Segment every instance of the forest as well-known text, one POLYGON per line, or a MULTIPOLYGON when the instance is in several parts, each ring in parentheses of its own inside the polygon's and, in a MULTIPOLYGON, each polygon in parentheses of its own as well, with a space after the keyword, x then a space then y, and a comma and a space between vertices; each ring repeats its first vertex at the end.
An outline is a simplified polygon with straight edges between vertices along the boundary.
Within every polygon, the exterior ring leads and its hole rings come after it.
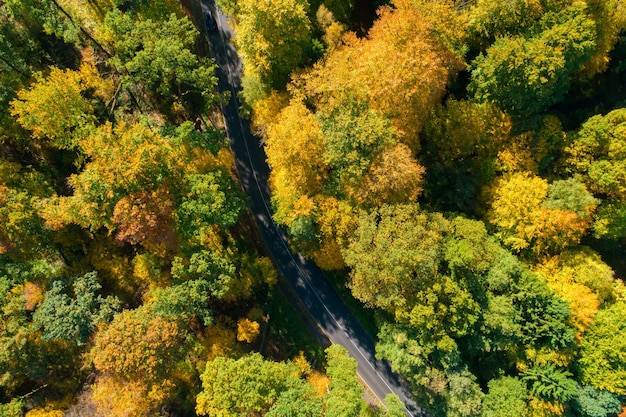
MULTIPOLYGON (((618 0, 216 0, 236 32, 234 41, 243 62, 240 114, 251 119, 253 132, 262 139, 269 166, 274 220, 287 231, 291 246, 325 270, 374 333, 377 354, 409 383, 415 400, 434 417, 606 417, 626 414, 626 114, 626 6, 618 0)), ((0 2, 0 417, 152 416, 397 417, 406 415, 396 396, 376 405, 366 404, 354 361, 339 344, 322 351, 277 289, 278 273, 261 244, 236 174, 219 108, 231 97, 219 90, 200 2, 167 0, 5 0, 0 2)))

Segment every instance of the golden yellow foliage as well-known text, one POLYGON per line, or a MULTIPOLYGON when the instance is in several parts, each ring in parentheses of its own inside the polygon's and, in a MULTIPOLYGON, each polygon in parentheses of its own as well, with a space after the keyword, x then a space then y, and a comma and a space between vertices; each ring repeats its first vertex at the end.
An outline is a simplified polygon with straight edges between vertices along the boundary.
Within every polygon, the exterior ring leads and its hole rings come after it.
POLYGON ((302 102, 293 101, 282 110, 273 123, 267 126, 265 131, 267 160, 272 170, 270 177, 270 183, 273 193, 273 202, 276 208, 275 219, 279 222, 289 225, 297 216, 293 208, 299 200, 298 209, 309 213, 313 207, 307 196, 313 196, 318 192, 325 176, 326 169, 323 157, 325 147, 320 123, 315 116, 302 102))
POLYGON ((40 408, 42 407, 38 407, 26 412, 25 417, 63 417, 63 412, 60 410, 49 407, 40 408))
POLYGON ((574 277, 559 266, 559 256, 555 257, 549 258, 535 268, 535 271, 547 281, 549 287, 558 295, 569 302, 572 316, 571 319, 577 330, 578 337, 580 337, 592 322, 595 315, 598 311, 600 306, 600 301, 598 297, 591 289, 584 285, 574 281, 574 277))
POLYGON ((516 250, 520 250, 529 246, 529 238, 534 236, 536 225, 541 214, 537 209, 548 194, 548 182, 527 172, 514 174, 508 178, 500 180, 489 215, 490 221, 501 229, 500 235, 504 243, 516 250))
POLYGON ((149 415, 150 411, 159 406, 163 398, 158 398, 172 387, 165 384, 154 392, 150 391, 142 382, 134 381, 128 381, 108 375, 102 375, 92 386, 92 396, 98 407, 99 411, 109 417, 143 417, 149 415))
POLYGON ((267 284, 272 285, 276 284, 278 276, 277 272, 271 259, 267 257, 263 257, 259 256, 254 261, 255 266, 261 273, 263 278, 263 282, 267 284))
POLYGON ((301 377, 306 377, 311 375, 312 369, 311 365, 304 355, 304 354, 301 350, 298 355, 290 361, 297 367, 299 374, 296 376, 301 377))
POLYGON ((499 150, 510 147, 511 138, 510 134, 512 127, 511 117, 499 109, 493 103, 478 103, 470 101, 449 99, 445 106, 435 111, 425 127, 425 136, 428 141, 427 149, 433 159, 445 162, 453 160, 463 160, 467 158, 474 158, 483 159, 495 156, 499 150))
POLYGON ((243 318, 238 321, 237 326, 237 340, 241 342, 252 343, 256 338, 259 334, 259 330, 260 326, 258 322, 243 318))
POLYGON ((200 341, 207 351, 207 355, 206 359, 209 361, 214 359, 217 357, 231 357, 233 353, 237 351, 236 332, 223 324, 218 322, 218 323, 205 329, 202 336, 199 337, 200 341))
POLYGON ((338 47, 344 34, 346 31, 346 27, 338 22, 334 22, 327 28, 323 36, 323 39, 326 44, 329 51, 331 51, 338 47))
POLYGON ((234 158, 232 152, 228 149, 223 148, 218 151, 217 155, 213 155, 210 151, 196 147, 192 147, 185 145, 185 153, 190 156, 187 159, 193 163, 186 163, 183 168, 186 174, 205 173, 209 171, 213 171, 219 168, 225 168, 227 172, 232 172, 234 168, 234 158))
POLYGON ((317 207, 316 212, 319 216, 317 220, 319 227, 320 234, 319 239, 319 247, 309 253, 319 267, 326 270, 336 270, 345 268, 345 263, 341 254, 341 250, 346 247, 348 239, 356 228, 357 222, 357 216, 354 208, 347 202, 319 194, 315 198, 317 207))
POLYGON ((516 366, 519 371, 526 371, 534 365, 545 365, 552 364, 561 367, 568 367, 574 360, 576 353, 574 349, 565 349, 557 350, 544 346, 539 348, 533 347, 527 347, 524 351, 524 355, 523 359, 518 359, 516 366))
POLYGON ((144 286, 148 288, 164 284, 161 272, 161 261, 157 256, 147 251, 146 253, 142 253, 135 256, 132 261, 134 278, 144 286))
POLYGON ((591 219, 590 213, 595 209, 596 200, 589 194, 583 186, 570 180, 553 183, 556 196, 551 200, 547 199, 549 187, 547 180, 534 175, 529 172, 520 172, 500 179, 494 189, 490 210, 487 215, 488 220, 498 228, 497 236, 508 246, 517 252, 530 248, 537 255, 560 251, 573 244, 577 244, 590 225, 591 219), (569 204, 567 198, 585 198, 580 203, 583 207, 576 207, 570 204, 572 210, 558 206, 569 204), (571 195, 563 196, 563 187, 570 187, 567 191, 571 195))
POLYGON ((315 207, 315 203, 313 199, 305 195, 303 195, 296 199, 293 205, 293 213, 295 217, 304 216, 308 216, 312 214, 315 207))
POLYGON ((304 76, 308 95, 315 98, 319 106, 333 107, 345 100, 346 95, 369 102, 370 107, 391 119, 401 139, 415 150, 418 146, 417 135, 430 111, 439 104, 441 97, 445 94, 447 81, 464 65, 453 50, 455 41, 461 37, 465 26, 463 17, 454 11, 451 2, 444 1, 436 2, 421 0, 415 1, 399 0, 394 2, 394 8, 386 7, 379 8, 379 17, 371 28, 367 39, 358 39, 354 33, 347 33, 343 39, 343 44, 332 51, 325 61, 317 64, 311 74, 304 76))
POLYGON ((341 248, 336 239, 332 237, 326 237, 321 240, 319 249, 314 250, 311 255, 316 264, 323 270, 339 270, 346 267, 345 261, 341 255, 341 248))
POLYGON ((230 283, 227 292, 220 297, 226 301, 236 301, 253 297, 257 288, 261 285, 265 284, 272 285, 276 283, 277 278, 277 274, 270 259, 265 257, 260 257, 252 255, 248 253, 241 253, 240 265, 230 283))
POLYGON ((553 403, 542 400, 532 395, 529 402, 529 417, 559 417, 563 416, 564 408, 562 404, 558 403, 553 403))
POLYGON ((499 171, 511 173, 518 172, 536 173, 538 170, 538 165, 534 153, 534 149, 532 145, 532 137, 531 133, 525 133, 515 136, 506 147, 498 152, 499 171))
POLYGON ((414 202, 422 190, 422 179, 425 169, 412 156, 410 149, 406 145, 399 143, 393 147, 384 150, 379 156, 375 158, 369 171, 366 175, 362 184, 356 195, 357 202, 362 205, 373 206, 385 203, 405 203, 414 202))
POLYGON ((11 102, 10 112, 21 126, 31 131, 34 138, 39 139, 50 139, 55 146, 70 149, 75 147, 77 139, 74 135, 82 128, 94 123, 93 106, 83 94, 87 88, 84 83, 80 72, 52 67, 47 75, 41 73, 35 74, 35 81, 29 89, 24 89, 19 91, 16 99, 11 102))
MULTIPOLYGON (((322 158, 324 150, 324 141, 320 123, 312 112, 301 102, 291 102, 287 107, 283 109, 277 117, 275 122, 267 127, 266 144, 267 161, 272 169, 283 169, 288 170, 289 183, 301 193, 306 194, 314 194, 318 189, 324 174, 325 165, 322 158)), ((272 182, 276 186, 278 182, 272 182)))
POLYGON ((264 138, 266 137, 267 127, 274 123, 275 123, 276 115, 289 104, 289 95, 284 92, 280 92, 273 90, 268 97, 258 100, 255 104, 252 113, 252 123, 250 127, 253 133, 264 138))
POLYGON ((103 278, 115 283, 125 290, 131 293, 136 293, 140 287, 134 278, 134 269, 132 264, 119 247, 115 246, 109 239, 98 239, 92 243, 89 252, 89 260, 97 271, 98 270, 103 278))
POLYGON ((340 247, 347 245, 347 240, 352 234, 357 227, 358 217, 356 210, 349 203, 330 197, 320 195, 316 197, 318 209, 320 214, 318 219, 320 231, 324 237, 336 237, 341 243, 340 247))
POLYGON ((110 79, 104 79, 93 63, 83 63, 79 68, 78 73, 84 90, 88 90, 92 92, 94 96, 98 97, 105 103, 106 103, 113 99, 115 88, 114 82, 110 79))
POLYGON ((592 58, 584 64, 581 70, 581 74, 586 77, 590 78, 594 75, 606 70, 609 62, 609 55, 615 45, 621 31, 626 28, 626 10, 623 6, 622 2, 618 0, 586 0, 591 15, 596 23, 597 30, 596 49, 592 58))
POLYGON ((306 378, 308 382, 312 384, 315 389, 318 398, 322 398, 324 396, 329 392, 330 388, 330 380, 328 376, 322 373, 316 371, 312 371, 306 378))

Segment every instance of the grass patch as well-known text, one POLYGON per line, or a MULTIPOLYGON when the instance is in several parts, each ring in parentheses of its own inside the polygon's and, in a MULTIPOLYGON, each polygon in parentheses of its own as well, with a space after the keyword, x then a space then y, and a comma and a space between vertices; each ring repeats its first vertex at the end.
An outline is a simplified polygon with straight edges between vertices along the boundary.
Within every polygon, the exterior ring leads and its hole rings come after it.
POLYGON ((348 270, 341 270, 339 271, 324 271, 324 273, 327 278, 349 309, 355 316, 361 324, 374 340, 377 340, 378 328, 376 324, 375 313, 373 309, 366 308, 359 300, 355 299, 350 290, 345 286, 348 279, 348 270))
POLYGON ((265 311, 269 316, 269 326, 266 343, 262 353, 271 357, 276 360, 285 360, 293 358, 299 354, 299 352, 303 352, 309 361, 317 367, 321 364, 325 362, 325 355, 323 350, 316 340, 309 332, 305 324, 277 287, 275 287, 268 296, 265 307, 265 311))

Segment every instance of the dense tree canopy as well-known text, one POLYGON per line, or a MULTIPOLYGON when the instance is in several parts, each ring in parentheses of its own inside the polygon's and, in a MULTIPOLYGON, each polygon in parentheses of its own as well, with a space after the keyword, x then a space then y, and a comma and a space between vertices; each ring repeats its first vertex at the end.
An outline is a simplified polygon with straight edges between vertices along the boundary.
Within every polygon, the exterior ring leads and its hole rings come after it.
POLYGON ((472 81, 469 87, 479 101, 493 102, 503 109, 511 111, 515 114, 525 114, 538 112, 560 100, 567 91, 571 75, 575 71, 588 59, 595 45, 595 32, 594 22, 586 16, 584 3, 578 2, 559 13, 549 13, 530 30, 531 37, 502 37, 486 50, 486 55, 482 55, 473 62, 472 81))
MULTIPOLYGON (((623 283, 626 240, 626 89, 626 10, 620 0, 398 0, 363 2, 332 0, 218 0, 235 32, 232 39, 242 59, 240 116, 247 116, 266 153, 274 220, 287 232, 290 246, 332 273, 332 281, 371 327, 377 351, 407 381, 418 404, 434 417, 612 417, 626 407, 625 287, 623 283)), ((403 404, 394 395, 371 407, 365 406, 354 360, 337 344, 322 352, 278 293, 277 273, 265 252, 236 177, 220 107, 232 92, 220 93, 214 58, 235 52, 216 43, 231 38, 220 15, 219 26, 208 32, 202 13, 209 4, 171 0, 0 0, 0 416, 215 416, 404 416, 403 404)))
MULTIPOLYGON (((310 47, 310 22, 307 16, 310 7, 307 0, 280 0, 268 2, 258 2, 251 0, 239 0, 237 4, 237 44, 245 64, 244 82, 250 90, 258 89, 263 90, 281 88, 289 81, 289 73, 298 67, 305 59, 310 47)), ((250 97, 257 95, 247 91, 246 94, 250 97)))

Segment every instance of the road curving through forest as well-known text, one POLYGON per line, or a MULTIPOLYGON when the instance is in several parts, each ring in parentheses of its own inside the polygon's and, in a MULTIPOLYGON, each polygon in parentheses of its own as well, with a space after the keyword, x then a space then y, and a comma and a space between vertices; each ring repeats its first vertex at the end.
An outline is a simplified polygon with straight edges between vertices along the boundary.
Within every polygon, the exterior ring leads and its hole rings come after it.
POLYGON ((315 326, 310 330, 318 332, 316 338, 324 337, 332 343, 344 346, 358 363, 357 373, 370 391, 381 403, 387 394, 394 393, 404 402, 408 416, 426 415, 425 410, 415 404, 406 385, 391 369, 388 363, 375 359, 375 342, 345 305, 319 268, 312 262, 305 259, 299 254, 292 253, 288 246, 286 233, 273 222, 270 206, 269 171, 263 147, 258 139, 251 134, 248 120, 240 118, 237 92, 241 89, 242 64, 236 50, 230 40, 235 36, 225 17, 212 1, 202 4, 203 10, 211 10, 217 24, 216 30, 207 31, 212 55, 217 65, 220 91, 230 91, 231 97, 223 109, 225 127, 235 159, 236 169, 241 185, 250 198, 250 208, 265 246, 288 288, 285 292, 291 303, 305 310, 298 313, 308 317, 315 326))

